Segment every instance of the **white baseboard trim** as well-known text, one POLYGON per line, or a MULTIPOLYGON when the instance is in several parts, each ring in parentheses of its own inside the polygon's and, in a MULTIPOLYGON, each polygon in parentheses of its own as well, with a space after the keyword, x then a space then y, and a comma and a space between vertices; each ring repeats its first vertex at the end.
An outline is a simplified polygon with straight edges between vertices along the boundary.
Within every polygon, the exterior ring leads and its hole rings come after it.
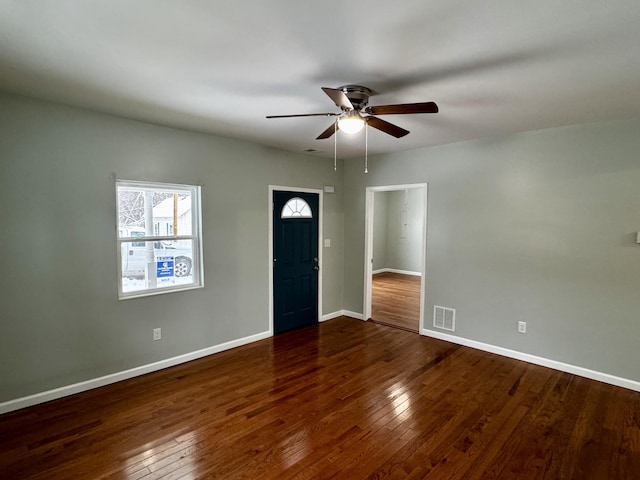
POLYGON ((75 394, 135 377, 184 363, 270 337, 274 334, 269 331, 263 332, 196 351, 127 370, 43 392, 0 403, 0 414, 6 413, 38 404, 75 394))
POLYGON ((422 273, 420 272, 403 270, 388 268, 385 268, 381 269, 372 271, 373 275, 381 273, 394 273, 406 275, 417 276, 421 277, 422 273))
MULTIPOLYGON (((0 403, 0 414, 6 413, 78 393, 157 371, 267 338, 272 337, 272 332, 267 331, 203 349, 127 370, 32 395, 0 403)), ((640 392, 640 382, 615 376, 608 374, 528 354, 427 329, 422 329, 420 334, 439 339, 542 366, 640 392)), ((363 314, 346 310, 341 310, 323 316, 321 321, 326 321, 343 315, 361 320, 366 320, 363 314)))
POLYGON ((321 320, 322 322, 326 321, 342 316, 346 316, 358 319, 359 320, 366 320, 363 314, 350 311, 346 310, 341 310, 324 315, 321 320))
POLYGON ((341 316, 344 315, 343 311, 341 310, 339 311, 338 311, 323 315, 320 320, 320 322, 324 322, 341 316))
POLYGON ((420 334, 427 336, 488 352, 546 367, 598 381, 612 385, 621 387, 640 392, 640 382, 620 377, 561 362, 492 345, 456 336, 427 329, 422 329, 420 334))
POLYGON ((367 320, 364 315, 364 314, 346 310, 342 310, 342 315, 360 320, 365 321, 367 320))

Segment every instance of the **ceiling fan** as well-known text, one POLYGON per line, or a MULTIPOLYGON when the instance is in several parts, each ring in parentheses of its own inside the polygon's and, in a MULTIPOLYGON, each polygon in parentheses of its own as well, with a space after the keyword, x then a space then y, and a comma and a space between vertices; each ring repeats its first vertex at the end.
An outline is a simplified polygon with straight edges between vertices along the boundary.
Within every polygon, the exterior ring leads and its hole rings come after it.
POLYGON ((356 133, 362 129, 365 124, 400 139, 411 132, 377 117, 377 115, 388 115, 434 113, 439 111, 437 104, 433 102, 371 106, 367 106, 371 90, 367 87, 356 85, 346 85, 336 89, 325 87, 321 88, 342 111, 338 113, 320 113, 266 116, 266 118, 280 118, 322 116, 338 116, 337 120, 316 138, 325 139, 331 137, 338 129, 348 133, 356 133))

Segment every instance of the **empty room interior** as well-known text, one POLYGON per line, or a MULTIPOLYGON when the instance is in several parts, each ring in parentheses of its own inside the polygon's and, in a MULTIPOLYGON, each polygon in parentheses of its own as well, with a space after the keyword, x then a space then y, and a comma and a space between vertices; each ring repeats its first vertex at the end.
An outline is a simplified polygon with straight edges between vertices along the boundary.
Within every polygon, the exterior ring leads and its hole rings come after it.
POLYGON ((0 305, 0 477, 10 479, 153 479, 157 478, 348 479, 640 479, 640 3, 636 1, 512 2, 505 0, 303 2, 272 0, 249 5, 223 2, 23 1, 0 0, 0 305))

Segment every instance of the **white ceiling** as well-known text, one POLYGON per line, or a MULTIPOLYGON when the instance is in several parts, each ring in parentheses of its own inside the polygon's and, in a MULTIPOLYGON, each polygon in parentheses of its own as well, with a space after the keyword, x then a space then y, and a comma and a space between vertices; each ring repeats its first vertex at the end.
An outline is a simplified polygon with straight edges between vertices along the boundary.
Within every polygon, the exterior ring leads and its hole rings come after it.
MULTIPOLYGON (((387 116, 383 118, 412 132, 400 140, 373 129, 369 133, 369 154, 403 150, 521 131, 640 115, 640 0, 402 0, 398 2, 367 0, 307 2, 298 0, 265 0, 250 2, 191 0, 0 0, 0 90, 47 99, 151 122, 229 136, 299 152, 311 148, 332 157, 334 140, 314 140, 333 120, 329 118, 264 119, 266 115, 339 111, 320 88, 360 83, 376 91, 369 105, 436 101, 441 112, 434 115, 387 116)), ((362 156, 364 136, 339 135, 339 157, 362 156)))

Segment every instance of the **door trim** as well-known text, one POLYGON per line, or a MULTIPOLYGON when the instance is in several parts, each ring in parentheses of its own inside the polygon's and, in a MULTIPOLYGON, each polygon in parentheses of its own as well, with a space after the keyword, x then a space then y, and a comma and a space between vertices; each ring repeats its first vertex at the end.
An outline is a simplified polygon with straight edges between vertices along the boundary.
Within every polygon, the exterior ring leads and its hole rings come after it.
POLYGON ((305 193, 313 193, 318 194, 318 264, 320 268, 318 272, 318 301, 317 310, 318 322, 320 322, 322 317, 322 295, 323 261, 323 189, 318 189, 299 187, 289 187, 285 186, 269 185, 268 190, 268 200, 267 204, 268 212, 268 261, 269 297, 268 301, 269 309, 269 332, 270 336, 274 336, 274 314, 273 310, 274 306, 273 263, 273 191, 285 191, 305 193))
POLYGON ((372 263, 373 251, 374 202, 374 192, 394 191, 417 188, 423 188, 424 194, 422 241, 422 246, 423 258, 421 264, 420 310, 418 331, 421 333, 424 328, 424 318, 426 294, 425 292, 426 278, 427 242, 427 211, 428 183, 417 183, 415 184, 392 185, 382 186, 366 187, 365 225, 364 290, 363 308, 364 312, 364 319, 367 320, 371 318, 372 305, 372 275, 373 267, 372 263))

